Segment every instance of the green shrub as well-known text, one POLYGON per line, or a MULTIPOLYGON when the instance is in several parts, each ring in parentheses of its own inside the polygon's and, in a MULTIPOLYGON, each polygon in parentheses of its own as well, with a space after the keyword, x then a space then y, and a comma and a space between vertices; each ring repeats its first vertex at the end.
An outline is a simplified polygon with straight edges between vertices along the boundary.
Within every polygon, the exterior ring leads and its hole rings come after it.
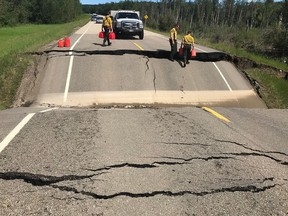
POLYGON ((250 69, 252 70, 247 70, 247 72, 251 77, 259 82, 261 89, 260 87, 260 92, 264 100, 269 108, 274 108, 287 109, 288 107, 288 82, 285 80, 281 78, 276 77, 276 76, 271 74, 267 71, 265 71, 257 69, 250 69))

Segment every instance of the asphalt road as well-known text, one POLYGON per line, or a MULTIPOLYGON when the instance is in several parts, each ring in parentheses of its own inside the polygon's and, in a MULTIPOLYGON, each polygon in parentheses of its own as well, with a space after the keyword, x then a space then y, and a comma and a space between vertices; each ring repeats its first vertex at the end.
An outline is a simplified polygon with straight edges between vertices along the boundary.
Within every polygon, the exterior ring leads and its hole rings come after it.
MULTIPOLYGON (((184 107, 182 108, 112 109, 56 109, 45 112, 34 110, 33 116, 17 135, 0 154, 0 215, 262 215, 288 215, 288 169, 288 147, 287 110, 248 109, 230 108, 215 108, 230 119, 229 123, 221 120, 200 108, 184 107)), ((29 110, 15 109, 18 114, 29 110)), ((3 116, 7 115, 10 111, 1 111, 3 116)))
MULTIPOLYGON (((114 215, 128 216, 149 215, 181 216, 224 215, 257 215, 261 216, 288 215, 288 110, 267 109, 240 73, 227 61, 214 62, 192 61, 185 69, 177 62, 169 62, 163 53, 155 49, 167 49, 167 40, 146 31, 144 40, 132 39, 115 40, 111 47, 101 47, 101 41, 95 34, 100 26, 90 23, 70 38, 75 42, 82 37, 74 48, 72 64, 68 48, 66 53, 63 48, 56 48, 49 52, 49 59, 43 72, 41 87, 36 102, 29 107, 9 109, 0 112, 0 215, 89 215, 93 216, 114 215), (211 79, 201 75, 210 74, 211 79), (218 106, 202 107, 213 104, 218 106)), ((205 49, 209 52, 216 52, 203 47, 197 46, 199 52, 205 49)))
POLYGON ((226 61, 210 61, 210 56, 217 56, 218 51, 208 48, 196 45, 198 55, 205 54, 201 60, 191 60, 188 66, 183 69, 181 58, 174 62, 168 60, 170 47, 167 38, 161 35, 146 31, 144 40, 139 40, 137 36, 131 38, 112 40, 112 46, 102 46, 103 39, 97 38, 102 25, 90 22, 70 37, 72 47, 66 48, 55 47, 51 50, 47 50, 48 60, 45 70, 45 76, 36 103, 38 105, 74 106, 83 107, 106 104, 132 104, 136 105, 143 104, 151 104, 209 106, 220 106, 262 108, 266 107, 245 78, 232 64, 226 61))

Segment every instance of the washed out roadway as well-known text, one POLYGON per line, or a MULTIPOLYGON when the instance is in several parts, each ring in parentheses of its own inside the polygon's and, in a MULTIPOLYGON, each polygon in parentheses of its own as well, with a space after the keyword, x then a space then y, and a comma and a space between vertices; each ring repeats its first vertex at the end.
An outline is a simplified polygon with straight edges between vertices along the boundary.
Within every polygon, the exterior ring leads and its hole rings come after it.
POLYGON ((90 22, 70 37, 72 48, 61 48, 55 47, 45 52, 48 56, 47 64, 43 81, 35 105, 77 106, 81 107, 116 104, 125 105, 129 104, 138 105, 153 105, 157 104, 164 105, 224 106, 237 107, 262 108, 266 107, 262 100, 260 99, 244 76, 231 63, 220 58, 211 58, 219 55, 219 51, 196 45, 198 55, 202 58, 193 60, 183 69, 181 60, 173 62, 168 60, 170 48, 166 37, 145 30, 145 40, 140 40, 136 37, 113 40, 111 46, 102 46, 102 39, 98 38, 101 25, 90 22))

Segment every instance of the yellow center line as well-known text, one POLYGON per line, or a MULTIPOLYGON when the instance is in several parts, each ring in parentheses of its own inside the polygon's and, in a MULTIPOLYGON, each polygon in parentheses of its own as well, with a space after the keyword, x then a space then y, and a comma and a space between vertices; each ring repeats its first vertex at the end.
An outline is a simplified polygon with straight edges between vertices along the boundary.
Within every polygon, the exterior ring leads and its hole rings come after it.
POLYGON ((202 107, 202 109, 208 112, 209 112, 218 118, 226 122, 231 122, 231 121, 215 111, 207 107, 202 107))
POLYGON ((144 50, 141 46, 134 42, 132 43, 140 49, 140 50, 144 50))

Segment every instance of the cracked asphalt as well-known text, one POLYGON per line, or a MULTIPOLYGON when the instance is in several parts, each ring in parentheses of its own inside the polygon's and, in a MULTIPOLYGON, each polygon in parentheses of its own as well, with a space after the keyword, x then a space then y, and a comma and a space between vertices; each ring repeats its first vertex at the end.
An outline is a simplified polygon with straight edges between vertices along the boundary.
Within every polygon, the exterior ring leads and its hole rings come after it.
POLYGON ((58 48, 53 42, 37 52, 29 53, 41 59, 40 63, 31 70, 31 77, 26 79, 27 84, 20 89, 15 106, 31 105, 36 106, 79 107, 94 107, 115 105, 126 106, 124 105, 147 106, 154 104, 159 105, 222 106, 254 108, 268 108, 255 92, 246 76, 235 67, 234 62, 241 61, 229 55, 197 44, 197 56, 191 60, 189 66, 183 67, 181 57, 177 57, 177 61, 173 62, 169 61, 170 48, 166 37, 149 31, 145 31, 145 40, 139 40, 135 37, 113 40, 113 46, 102 46, 102 39, 97 37, 102 26, 90 22, 70 36, 71 42, 71 47, 58 48), (28 84, 34 80, 33 84, 28 84))
POLYGON ((173 62, 168 61, 167 38, 145 30, 145 40, 132 39, 114 40, 112 47, 102 47, 102 41, 97 36, 101 26, 90 22, 71 36, 72 45, 83 33, 83 37, 72 51, 67 48, 57 48, 53 44, 42 52, 32 53, 42 60, 31 68, 24 78, 15 105, 24 107, 0 111, 0 140, 5 140, 17 125, 28 116, 29 120, 2 151, 3 142, 0 143, 0 215, 54 215, 129 216, 148 215, 182 216, 263 215, 288 215, 288 127, 288 110, 269 110, 257 95, 248 81, 233 64, 237 59, 211 49, 197 45, 198 52, 197 57, 185 68, 181 68, 181 61, 173 62), (223 121, 201 107, 207 104, 230 121, 223 121))
POLYGON ((232 123, 226 123, 200 108, 186 107, 174 108, 161 108, 123 109, 117 108, 95 109, 58 109, 42 113, 35 110, 36 114, 4 150, 0 155, 0 215, 174 215, 288 215, 288 142, 287 120, 287 110, 263 110, 218 108, 217 110, 228 117, 232 123), (268 117, 262 120, 263 115, 268 117), (265 136, 261 131, 266 131, 265 136))

